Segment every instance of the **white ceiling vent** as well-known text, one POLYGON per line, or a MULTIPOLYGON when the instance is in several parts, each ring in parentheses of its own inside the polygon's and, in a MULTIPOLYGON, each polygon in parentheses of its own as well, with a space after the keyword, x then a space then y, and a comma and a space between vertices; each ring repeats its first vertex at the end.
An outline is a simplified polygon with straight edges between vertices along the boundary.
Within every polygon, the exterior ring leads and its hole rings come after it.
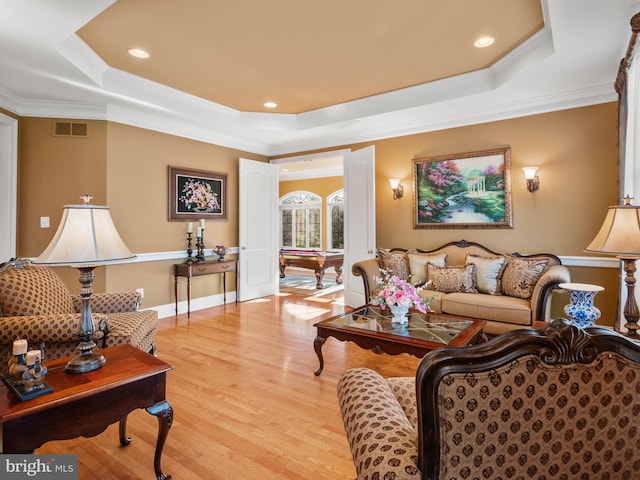
POLYGON ((73 137, 88 137, 88 123, 76 123, 70 122, 54 121, 54 136, 73 137))

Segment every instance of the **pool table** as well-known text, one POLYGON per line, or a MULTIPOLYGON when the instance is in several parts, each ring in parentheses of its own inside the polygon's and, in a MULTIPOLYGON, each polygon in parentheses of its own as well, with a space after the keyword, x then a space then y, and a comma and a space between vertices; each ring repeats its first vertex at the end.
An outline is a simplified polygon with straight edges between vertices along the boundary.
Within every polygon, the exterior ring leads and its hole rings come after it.
POLYGON ((281 249, 279 253, 279 258, 280 278, 285 278, 285 270, 287 266, 292 266, 314 270, 316 278, 316 288, 321 289, 324 287, 322 282, 326 268, 333 267, 336 273, 336 284, 342 284, 341 274, 343 270, 344 254, 340 252, 335 252, 315 250, 281 249))

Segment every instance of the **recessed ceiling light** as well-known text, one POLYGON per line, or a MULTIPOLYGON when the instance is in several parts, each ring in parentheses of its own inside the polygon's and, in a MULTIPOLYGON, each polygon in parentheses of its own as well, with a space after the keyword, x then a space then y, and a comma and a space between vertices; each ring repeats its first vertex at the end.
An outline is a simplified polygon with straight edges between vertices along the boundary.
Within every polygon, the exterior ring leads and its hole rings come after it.
POLYGON ((266 102, 262 105, 267 108, 276 108, 278 105, 274 102, 266 102))
POLYGON ((483 48, 487 47, 491 45, 495 42, 495 38, 491 36, 482 36, 477 39, 474 43, 474 47, 479 48, 483 48))
POLYGON ((138 58, 145 59, 150 57, 150 54, 146 51, 142 49, 138 48, 130 48, 129 50, 128 48, 128 53, 132 56, 138 58))

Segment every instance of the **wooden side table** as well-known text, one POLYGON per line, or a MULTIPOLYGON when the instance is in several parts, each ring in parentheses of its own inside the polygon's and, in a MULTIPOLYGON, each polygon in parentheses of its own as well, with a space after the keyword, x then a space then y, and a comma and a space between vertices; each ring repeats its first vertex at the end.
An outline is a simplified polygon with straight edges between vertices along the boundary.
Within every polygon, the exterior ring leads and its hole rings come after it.
POLYGON ((3 454, 30 453, 48 441, 69 439, 81 436, 92 437, 102 432, 111 424, 119 422, 120 443, 124 447, 132 441, 126 434, 126 420, 128 413, 139 408, 145 408, 147 412, 158 418, 159 427, 154 458, 154 467, 157 480, 171 479, 161 470, 161 455, 173 418, 172 406, 165 400, 166 374, 173 367, 152 355, 126 344, 100 350, 106 359, 106 366, 94 371, 80 374, 67 374, 64 368, 70 357, 44 363, 49 370, 45 381, 54 388, 52 393, 21 402, 4 384, 0 384, 0 440, 3 454))
POLYGON ((175 293, 175 312, 178 316, 178 277, 187 277, 187 307, 188 319, 190 316, 191 285, 191 278, 204 275, 219 274, 223 274, 223 301, 226 305, 226 272, 236 272, 236 297, 235 301, 237 304, 238 294, 239 277, 238 260, 219 261, 215 260, 198 263, 186 263, 174 265, 175 293))

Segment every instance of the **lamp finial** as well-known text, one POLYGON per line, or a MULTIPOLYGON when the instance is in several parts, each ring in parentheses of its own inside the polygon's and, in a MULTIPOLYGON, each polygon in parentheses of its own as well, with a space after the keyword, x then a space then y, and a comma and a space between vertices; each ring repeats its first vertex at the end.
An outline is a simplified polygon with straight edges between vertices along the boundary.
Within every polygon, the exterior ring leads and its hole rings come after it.
POLYGON ((630 206, 631 204, 631 200, 635 199, 633 198, 635 197, 630 197, 628 193, 622 200, 623 200, 625 206, 630 206))
POLYGON ((85 193, 84 195, 80 197, 84 202, 84 205, 88 205, 93 198, 93 197, 88 194, 90 193, 85 193))

